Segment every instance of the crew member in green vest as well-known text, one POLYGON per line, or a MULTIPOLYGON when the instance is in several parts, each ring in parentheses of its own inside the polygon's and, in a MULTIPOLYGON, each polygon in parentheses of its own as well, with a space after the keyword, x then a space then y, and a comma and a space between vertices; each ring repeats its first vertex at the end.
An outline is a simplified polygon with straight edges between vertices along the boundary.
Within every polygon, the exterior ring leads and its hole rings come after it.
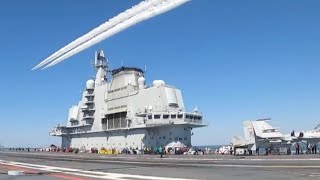
POLYGON ((160 144, 159 151, 159 152, 161 156, 162 159, 163 157, 163 148, 160 144))

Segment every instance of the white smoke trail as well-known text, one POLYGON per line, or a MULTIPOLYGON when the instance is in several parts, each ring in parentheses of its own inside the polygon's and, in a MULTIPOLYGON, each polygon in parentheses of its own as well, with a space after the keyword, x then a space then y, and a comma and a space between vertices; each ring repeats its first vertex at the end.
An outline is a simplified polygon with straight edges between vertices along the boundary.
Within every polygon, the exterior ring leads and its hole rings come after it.
POLYGON ((55 59, 71 50, 80 45, 100 34, 100 33, 105 31, 126 20, 158 4, 166 0, 145 0, 129 9, 110 19, 104 23, 94 29, 88 33, 78 38, 72 42, 65 46, 48 57, 33 68, 33 70, 39 68, 44 65, 47 64, 55 59))
POLYGON ((54 65, 78 53, 102 41, 109 37, 113 36, 119 32, 124 30, 138 23, 153 17, 160 14, 164 13, 181 5, 189 1, 190 0, 170 0, 161 3, 155 6, 150 8, 147 12, 143 12, 125 21, 106 31, 97 36, 83 44, 82 44, 74 49, 61 56, 49 64, 45 67, 42 69, 45 69, 54 65))

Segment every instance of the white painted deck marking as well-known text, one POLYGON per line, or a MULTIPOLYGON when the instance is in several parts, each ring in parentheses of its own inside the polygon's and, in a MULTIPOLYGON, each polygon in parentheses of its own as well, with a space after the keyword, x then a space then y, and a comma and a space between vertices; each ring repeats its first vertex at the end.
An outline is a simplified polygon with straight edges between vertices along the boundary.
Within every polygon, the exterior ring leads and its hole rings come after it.
POLYGON ((33 164, 17 162, 0 160, 0 164, 11 165, 13 166, 26 168, 44 171, 57 173, 61 173, 79 176, 86 177, 96 178, 101 179, 122 180, 130 179, 132 178, 144 180, 193 180, 191 179, 180 178, 164 177, 149 176, 139 175, 122 174, 116 173, 110 173, 95 171, 87 171, 80 169, 67 168, 51 166, 33 164))

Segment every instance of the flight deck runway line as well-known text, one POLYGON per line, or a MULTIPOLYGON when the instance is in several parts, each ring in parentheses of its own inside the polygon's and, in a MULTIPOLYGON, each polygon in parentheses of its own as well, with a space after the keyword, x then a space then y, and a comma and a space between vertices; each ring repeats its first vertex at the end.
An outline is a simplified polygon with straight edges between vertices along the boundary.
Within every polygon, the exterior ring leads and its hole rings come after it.
MULTIPOLYGON (((203 167, 225 167, 242 168, 260 168, 264 169, 271 168, 289 168, 287 169, 294 168, 306 169, 313 168, 320 168, 320 165, 257 165, 239 164, 195 164, 192 166, 203 167)), ((188 165, 186 164, 176 164, 179 165, 188 165)))
MULTIPOLYGON (((265 159, 261 158, 257 159, 251 159, 241 158, 243 159, 237 158, 239 159, 232 158, 228 159, 220 158, 174 158, 168 157, 170 158, 166 158, 166 160, 174 160, 191 161, 307 161, 320 161, 320 158, 309 158, 303 159, 299 158, 285 159, 265 159)), ((149 159, 163 159, 161 158, 146 158, 149 159)))
POLYGON ((116 162, 117 160, 122 161, 120 160, 127 159, 140 161, 147 160, 158 160, 161 162, 160 160, 179 161, 233 161, 285 161, 316 161, 320 161, 320 158, 300 158, 302 157, 295 158, 297 157, 271 159, 267 158, 250 158, 252 157, 246 158, 237 158, 232 156, 227 158, 223 157, 219 158, 208 158, 202 157, 196 158, 188 157, 186 154, 186 157, 167 157, 163 158, 155 157, 147 157, 149 156, 144 157, 138 156, 140 155, 134 156, 94 156, 80 155, 76 155, 56 153, 51 154, 49 153, 28 153, 18 152, 20 153, 12 152, 0 152, 1 154, 18 155, 16 156, 26 155, 46 158, 53 157, 58 158, 56 157, 63 158, 61 157, 67 158, 71 160, 100 160, 98 161, 106 160, 109 162, 116 162))
POLYGON ((33 169, 50 172, 67 174, 79 176, 83 177, 87 177, 99 179, 118 180, 128 180, 132 179, 143 180, 193 180, 191 179, 180 178, 162 177, 150 176, 138 175, 134 175, 115 173, 110 173, 95 171, 87 171, 80 169, 67 168, 51 166, 42 165, 25 163, 20 162, 8 161, 0 160, 0 164, 9 165, 24 168, 33 169))
MULTIPOLYGON (((82 172, 88 174, 108 175, 115 176, 120 176, 122 177, 127 176, 131 176, 133 175, 128 175, 113 173, 108 173, 96 171, 87 171, 79 169, 50 166, 33 164, 19 162, 7 161, 0 160, 0 164, 6 164, 18 166, 28 167, 35 168, 39 168, 43 170, 60 170, 68 172, 82 172)), ((194 164, 191 166, 198 167, 224 167, 245 168, 298 168, 302 169, 315 168, 320 168, 320 165, 260 165, 240 164, 194 164)), ((187 166, 190 164, 178 163, 177 162, 176 166, 187 166)), ((143 176, 143 178, 153 179, 153 177, 151 176, 143 176)), ((142 162, 136 162, 134 163, 144 164, 146 164, 142 162)), ((134 175, 135 177, 139 178, 141 178, 136 175, 134 175)), ((154 164, 158 164, 160 163, 156 163, 154 164)), ((177 178, 174 180, 178 180, 177 178)), ((166 163, 161 163, 164 164, 166 163)), ((166 179, 168 178, 163 178, 166 179)))
MULTIPOLYGON (((25 175, 29 175, 27 176, 34 175, 43 175, 40 171, 30 170, 34 168, 32 168, 21 166, 8 165, 0 163, 0 169, 6 170, 7 171, 14 170, 23 171, 25 175)), ((44 174, 44 176, 49 176, 58 178, 62 179, 73 180, 88 180, 90 179, 86 179, 74 176, 66 175, 55 173, 51 173, 49 174, 44 174)))
POLYGON ((32 170, 26 168, 18 167, 15 166, 2 164, 0 162, 0 169, 3 170, 7 171, 12 170, 23 171, 27 174, 37 174, 40 172, 32 170))
MULTIPOLYGON (((202 168, 200 167, 223 167, 244 168, 294 168, 301 168, 305 169, 310 168, 320 168, 320 165, 316 164, 317 165, 283 165, 279 164, 275 165, 265 165, 267 164, 262 165, 248 164, 249 163, 241 164, 232 164, 231 162, 227 164, 214 164, 206 163, 208 164, 202 163, 193 163, 191 164, 186 161, 185 162, 177 162, 173 164, 170 162, 157 161, 153 162, 149 161, 119 161, 103 159, 97 160, 99 159, 86 159, 88 162, 105 163, 110 163, 127 164, 131 164, 147 166, 153 166, 157 165, 168 166, 177 166, 184 167, 189 166, 202 168)), ((80 159, 72 158, 64 158, 64 160, 78 161, 80 159)), ((280 159, 273 159, 273 161, 283 161, 280 159)), ((65 168, 63 169, 66 170, 72 171, 72 170, 65 168)), ((304 161, 309 161, 309 159, 304 159, 304 161)), ((35 165, 27 164, 29 166, 33 166, 35 165)), ((266 160, 264 159, 260 159, 262 160, 257 160, 259 161, 266 160)), ((84 162, 86 160, 84 159, 83 159, 84 162)), ((92 171, 88 172, 90 174, 91 172, 92 171)), ((221 162, 223 161, 219 161, 217 162, 221 162)), ((246 161, 242 161, 240 162, 244 162, 246 161)), ((179 159, 181 158, 176 158, 179 159)))

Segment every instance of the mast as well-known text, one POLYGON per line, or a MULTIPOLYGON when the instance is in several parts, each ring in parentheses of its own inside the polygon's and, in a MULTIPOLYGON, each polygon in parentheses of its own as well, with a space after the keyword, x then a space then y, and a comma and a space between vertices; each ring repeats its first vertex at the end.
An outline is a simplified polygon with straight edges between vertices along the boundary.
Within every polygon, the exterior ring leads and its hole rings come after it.
POLYGON ((95 55, 95 62, 94 66, 97 71, 95 83, 96 86, 99 86, 107 82, 107 78, 108 62, 105 57, 103 50, 100 50, 98 53, 96 50, 95 55))

